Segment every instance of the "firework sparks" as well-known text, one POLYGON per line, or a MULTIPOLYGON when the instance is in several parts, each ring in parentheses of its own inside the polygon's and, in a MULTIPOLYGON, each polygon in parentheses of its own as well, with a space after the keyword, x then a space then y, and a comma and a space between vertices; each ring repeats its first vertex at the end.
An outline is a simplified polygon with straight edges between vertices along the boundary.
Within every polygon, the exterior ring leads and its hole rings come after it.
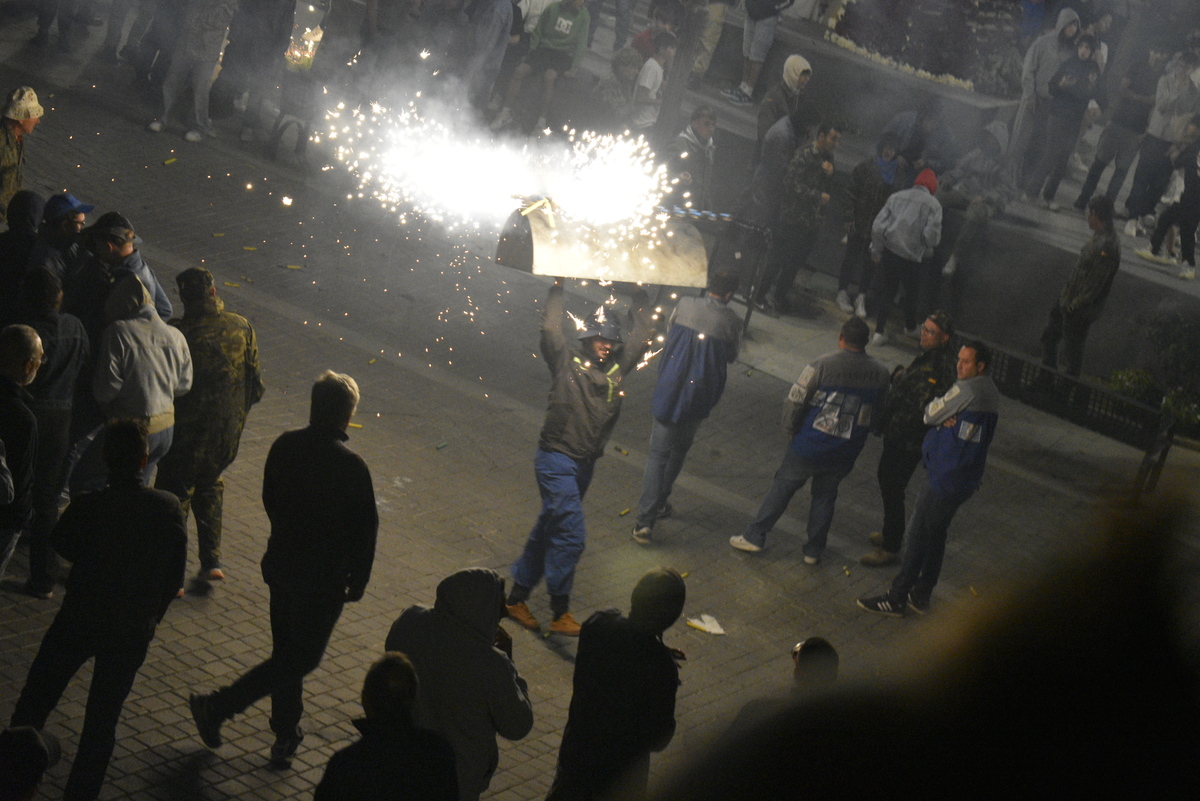
POLYGON ((495 141, 479 132, 466 133, 425 115, 414 100, 396 110, 376 102, 353 109, 342 103, 327 114, 327 131, 318 137, 333 146, 335 157, 359 179, 358 196, 370 196, 401 217, 412 210, 452 228, 465 227, 498 231, 521 197, 531 199, 528 204, 591 228, 603 239, 615 241, 654 235, 663 225, 653 211, 670 185, 664 168, 656 164, 644 139, 571 132, 568 141, 543 139, 532 142, 495 141))

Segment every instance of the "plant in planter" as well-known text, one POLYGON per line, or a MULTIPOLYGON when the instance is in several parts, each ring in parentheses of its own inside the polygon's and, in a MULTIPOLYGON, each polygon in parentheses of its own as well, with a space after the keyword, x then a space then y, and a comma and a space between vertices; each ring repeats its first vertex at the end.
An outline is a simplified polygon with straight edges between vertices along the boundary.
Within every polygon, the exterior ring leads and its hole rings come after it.
POLYGON ((1107 378, 1106 385, 1112 390, 1153 406, 1159 406, 1176 419, 1183 435, 1200 436, 1200 320, 1181 311, 1156 310, 1138 315, 1134 321, 1135 335, 1144 340, 1149 347, 1150 353, 1148 367, 1116 371, 1107 378))

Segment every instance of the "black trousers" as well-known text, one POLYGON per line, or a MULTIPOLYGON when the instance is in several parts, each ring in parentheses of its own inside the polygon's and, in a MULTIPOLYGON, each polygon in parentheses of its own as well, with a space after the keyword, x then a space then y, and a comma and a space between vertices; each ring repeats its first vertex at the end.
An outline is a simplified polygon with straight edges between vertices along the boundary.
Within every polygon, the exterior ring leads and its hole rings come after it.
POLYGON ((271 656, 245 674, 230 686, 219 690, 213 696, 214 707, 224 720, 241 712, 260 699, 270 694, 272 702, 270 728, 278 737, 294 734, 303 713, 303 678, 320 664, 333 629, 341 613, 344 603, 342 599, 294 594, 272 587, 270 599, 270 617, 273 643, 271 656))
POLYGON ((49 537, 59 517, 59 497, 67 479, 68 465, 67 461, 70 445, 71 409, 44 409, 39 407, 34 410, 38 425, 38 448, 33 487, 33 519, 30 531, 29 584, 33 590, 51 591, 57 578, 57 561, 49 542, 49 537))
POLYGON ((1056 370, 1058 366, 1057 352, 1059 343, 1063 343, 1064 372, 1071 376, 1079 377, 1081 371, 1084 347, 1088 331, 1092 323, 1099 317, 1100 308, 1090 307, 1071 312, 1065 312, 1057 302, 1050 313, 1049 322, 1041 337, 1043 348, 1043 365, 1056 370))
POLYGON ((71 615, 60 613, 46 632, 10 721, 10 726, 30 726, 41 729, 74 675, 90 657, 95 659, 80 739, 63 797, 67 801, 92 801, 99 795, 115 744, 115 731, 125 701, 146 655, 153 633, 114 634, 110 631, 99 631, 71 615))
POLYGON ((906 488, 922 458, 920 447, 912 448, 909 444, 894 438, 884 437, 882 452, 877 470, 877 477, 884 509, 884 518, 881 532, 883 537, 883 549, 891 553, 900 553, 907 522, 905 499, 906 488))
POLYGON ((917 326, 917 300, 920 288, 921 263, 906 259, 885 249, 882 254, 876 281, 880 286, 877 297, 876 320, 876 333, 883 333, 894 303, 894 298, 899 287, 903 286, 903 302, 904 326, 907 331, 917 326))

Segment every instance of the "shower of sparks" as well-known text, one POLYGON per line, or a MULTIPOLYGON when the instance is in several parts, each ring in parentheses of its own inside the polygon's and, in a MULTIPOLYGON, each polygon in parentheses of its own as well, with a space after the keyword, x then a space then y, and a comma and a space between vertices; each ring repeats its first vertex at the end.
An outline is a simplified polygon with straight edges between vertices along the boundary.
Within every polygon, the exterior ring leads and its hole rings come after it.
POLYGON ((593 231, 593 235, 611 242, 654 235, 663 225, 653 212, 670 185, 664 168, 656 164, 644 139, 571 132, 566 141, 548 137, 531 142, 497 141, 479 131, 467 132, 424 115, 414 99, 396 110, 376 102, 353 109, 342 102, 326 115, 327 131, 314 137, 330 143, 337 159, 359 179, 358 197, 371 196, 402 219, 413 210, 450 228, 466 227, 497 232, 515 208, 552 197, 553 204, 543 203, 543 213, 558 215, 593 231))

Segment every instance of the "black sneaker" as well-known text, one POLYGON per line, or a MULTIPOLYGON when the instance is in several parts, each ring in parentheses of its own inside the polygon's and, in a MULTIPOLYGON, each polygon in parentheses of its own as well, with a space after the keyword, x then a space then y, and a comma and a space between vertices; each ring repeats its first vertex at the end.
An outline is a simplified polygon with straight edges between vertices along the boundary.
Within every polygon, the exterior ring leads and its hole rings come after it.
POLYGON ((924 615, 929 612, 930 602, 926 600, 922 602, 917 600, 911 592, 907 595, 907 606, 919 615, 924 615))
POLYGON ((655 516, 657 520, 665 519, 671 517, 673 514, 673 508, 671 504, 665 501, 658 509, 655 516))
POLYGON ((213 696, 209 694, 191 694, 189 698, 189 706, 199 734, 203 743, 210 748, 219 748, 223 743, 220 732, 223 719, 219 717, 213 707, 213 696))
POLYGON ((896 604, 890 601, 887 595, 865 598, 858 598, 857 605, 861 608, 867 611, 894 617, 903 617, 906 610, 905 604, 896 604))
POLYGON ((293 757, 304 738, 304 732, 298 725, 292 734, 278 735, 270 751, 270 766, 277 769, 286 769, 291 767, 293 757))

